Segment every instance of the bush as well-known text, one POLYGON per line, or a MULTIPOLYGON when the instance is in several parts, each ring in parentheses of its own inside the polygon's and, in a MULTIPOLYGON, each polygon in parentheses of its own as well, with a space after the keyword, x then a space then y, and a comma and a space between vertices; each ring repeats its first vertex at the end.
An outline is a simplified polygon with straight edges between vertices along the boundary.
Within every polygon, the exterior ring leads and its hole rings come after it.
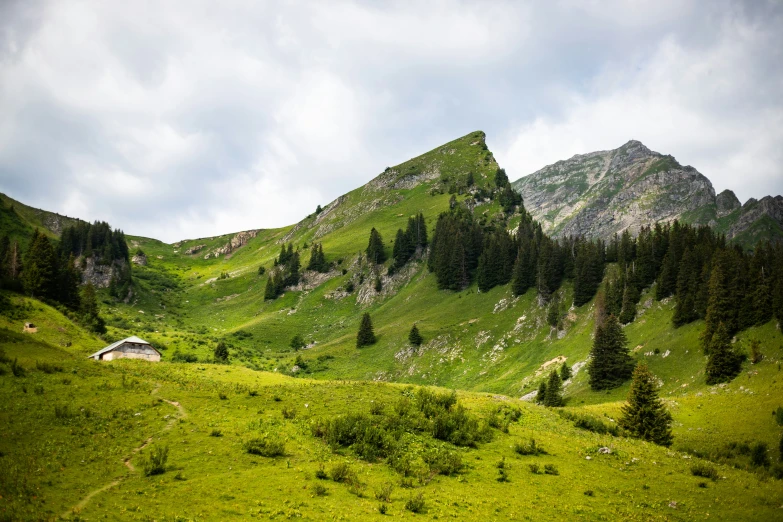
POLYGON ((283 418, 288 419, 294 419, 296 415, 296 410, 293 408, 289 408, 286 406, 284 406, 281 411, 283 418))
POLYGON ((247 453, 267 457, 276 457, 285 455, 285 446, 283 440, 268 435, 263 437, 258 437, 250 439, 244 443, 244 448, 247 453))
POLYGON ((385 410, 384 405, 380 402, 375 402, 373 401, 370 406, 370 414, 373 415, 383 415, 385 410))
POLYGON ((751 452, 750 456, 751 460, 751 465, 754 467, 767 467, 771 464, 767 449, 767 444, 763 442, 757 442, 751 446, 751 452))
POLYGON ((352 470, 348 464, 344 462, 341 462, 336 464, 331 468, 330 473, 332 480, 336 482, 341 482, 350 483, 354 481, 356 475, 354 471, 352 470))
POLYGON ((391 502, 391 495, 395 486, 391 483, 386 483, 376 492, 375 497, 378 500, 384 502, 391 502))
POLYGON ((532 463, 528 465, 528 466, 532 474, 539 474, 541 473, 540 468, 541 467, 537 464, 532 463))
POLYGON ((213 429, 210 434, 211 437, 222 437, 223 435, 220 429, 213 429))
POLYGON ((575 427, 588 431, 601 434, 609 434, 615 436, 619 436, 619 430, 617 426, 607 424, 596 418, 588 415, 578 414, 562 411, 558 412, 566 419, 573 421, 575 427))
POLYGON ((559 472, 557 468, 552 464, 546 464, 544 467, 544 473, 548 475, 559 475, 559 472))
POLYGON ((58 405, 54 405, 54 412, 55 418, 64 420, 73 417, 73 414, 68 405, 67 404, 62 406, 58 405))
POLYGON ((405 509, 414 513, 418 514, 423 513, 426 507, 426 504, 422 493, 421 492, 416 495, 409 498, 405 505, 405 509))
POLYGON ((176 349, 172 355, 171 362, 177 362, 194 363, 198 361, 196 355, 188 353, 183 353, 176 349))
POLYGON ((26 371, 24 367, 18 364, 16 357, 10 364, 11 373, 16 377, 23 377, 26 375, 26 371))
POLYGON ((328 475, 327 474, 323 468, 323 466, 321 466, 315 473, 315 478, 319 479, 320 480, 324 480, 328 479, 328 475))
POLYGON ((43 372, 43 373, 50 374, 63 371, 63 367, 58 365, 44 362, 36 361, 36 369, 43 372))
POLYGON ((714 467, 704 463, 694 463, 691 467, 691 472, 693 476, 708 478, 715 481, 720 477, 717 471, 714 467))
POLYGON ((779 406, 773 413, 775 420, 778 425, 783 426, 783 407, 779 406))
POLYGON ((514 451, 519 454, 524 456, 533 455, 533 456, 540 455, 546 455, 547 453, 544 448, 538 445, 535 440, 531 438, 528 443, 516 443, 514 447, 514 451))
POLYGON ((465 467, 461 457, 457 452, 444 449, 436 449, 425 454, 424 459, 432 471, 442 475, 450 476, 458 473, 465 467))
POLYGON ((324 485, 320 483, 316 483, 313 487, 313 493, 317 496, 323 496, 327 495, 328 491, 326 487, 324 485))
POLYGON ((165 473, 165 468, 168 456, 168 446, 156 446, 150 450, 149 456, 142 461, 142 468, 145 476, 151 476, 165 473))

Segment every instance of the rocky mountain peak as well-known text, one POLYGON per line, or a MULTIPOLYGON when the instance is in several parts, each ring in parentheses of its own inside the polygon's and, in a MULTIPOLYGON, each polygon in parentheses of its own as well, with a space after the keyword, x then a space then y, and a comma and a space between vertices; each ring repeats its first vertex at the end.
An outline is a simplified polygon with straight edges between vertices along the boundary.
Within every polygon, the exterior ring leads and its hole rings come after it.
POLYGON ((729 214, 742 206, 739 200, 733 191, 727 189, 716 195, 716 208, 718 217, 722 217, 729 214))

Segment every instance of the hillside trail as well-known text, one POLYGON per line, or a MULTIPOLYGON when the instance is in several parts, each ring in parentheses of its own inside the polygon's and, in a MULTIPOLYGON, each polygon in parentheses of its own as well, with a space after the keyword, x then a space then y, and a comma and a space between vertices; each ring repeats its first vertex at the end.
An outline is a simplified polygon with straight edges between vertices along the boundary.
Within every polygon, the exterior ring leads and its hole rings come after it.
MULTIPOLYGON (((93 497, 118 485, 130 475, 127 474, 87 493, 84 498, 71 508, 61 515, 61 518, 66 518, 72 514, 78 513, 83 510, 93 497)), ((161 400, 178 409, 178 414, 170 418, 167 423, 159 433, 165 432, 171 429, 179 419, 188 417, 185 409, 179 402, 166 399, 161 400)), ((144 440, 142 444, 132 449, 130 454, 123 459, 123 464, 128 468, 129 472, 134 472, 137 470, 130 460, 153 441, 154 436, 151 436, 144 440)), ((151 395, 156 395, 162 385, 158 383, 151 392, 151 395)))

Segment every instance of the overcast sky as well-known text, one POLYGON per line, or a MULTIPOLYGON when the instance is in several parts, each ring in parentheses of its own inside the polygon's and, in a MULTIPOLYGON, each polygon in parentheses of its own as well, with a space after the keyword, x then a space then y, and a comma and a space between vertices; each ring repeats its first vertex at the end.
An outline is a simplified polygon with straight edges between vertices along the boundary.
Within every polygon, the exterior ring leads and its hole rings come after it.
POLYGON ((616 148, 632 138, 695 167, 712 180, 717 192, 731 187, 742 201, 783 191, 783 2, 675 1, 405 2, 142 1, 0 0, 0 191, 33 206, 87 219, 103 219, 129 233, 172 241, 255 228, 269 228, 295 223, 315 209, 376 176, 384 169, 477 129, 486 131, 490 149, 513 180, 573 154, 616 148))

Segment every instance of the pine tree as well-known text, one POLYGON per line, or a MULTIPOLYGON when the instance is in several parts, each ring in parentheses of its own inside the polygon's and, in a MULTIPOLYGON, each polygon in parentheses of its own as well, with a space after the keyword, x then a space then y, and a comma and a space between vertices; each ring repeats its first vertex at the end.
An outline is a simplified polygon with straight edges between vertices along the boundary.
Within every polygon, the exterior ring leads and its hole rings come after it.
POLYGON ((229 357, 229 353, 227 345, 223 341, 219 341, 216 346, 213 353, 215 361, 219 363, 223 363, 228 362, 229 357))
POLYGON ((48 238, 42 234, 36 229, 33 234, 25 261, 25 270, 22 275, 22 281, 26 293, 34 297, 56 299, 58 291, 57 279, 58 275, 58 266, 56 254, 48 238))
POLYGON ((562 383, 559 375, 557 371, 552 371, 550 374, 546 385, 545 396, 543 404, 548 407, 558 407, 563 405, 562 392, 562 383))
POLYGON ((79 309, 80 305, 79 286, 81 279, 80 273, 75 266, 75 260, 73 254, 69 254, 68 259, 60 271, 58 285, 58 301, 73 310, 79 309))
POLYGON ((374 344, 377 340, 373 329, 371 318, 369 313, 364 313, 362 317, 359 330, 357 336, 357 348, 374 344))
POLYGON ((507 175, 504 169, 498 168, 496 172, 494 180, 495 184, 498 188, 502 188, 509 184, 509 180, 507 175))
POLYGON ((383 264, 386 260, 386 256, 382 236, 374 227, 371 230, 368 244, 366 251, 367 259, 376 264, 383 264))
POLYGON ((95 333, 102 334, 106 334, 106 328, 105 323, 99 315, 96 293, 92 283, 89 283, 82 288, 80 303, 81 307, 82 323, 91 331, 95 333))
POLYGON ((560 321, 560 302, 558 294, 555 294, 551 300, 548 307, 547 314, 547 323, 552 327, 559 327, 560 321))
POLYGON ((709 282, 709 295, 705 323, 705 329, 702 336, 702 342, 704 353, 709 355, 712 344, 712 338, 721 323, 726 330, 726 335, 730 337, 736 332, 735 308, 737 300, 740 296, 732 295, 731 289, 730 260, 728 252, 720 252, 715 256, 709 282))
POLYGON ((707 384, 714 384, 724 382, 729 382, 739 374, 741 370, 742 356, 735 352, 731 345, 731 338, 727 327, 721 322, 710 340, 710 344, 708 350, 709 357, 706 367, 706 380, 707 384))
POLYGON ((537 403, 542 404, 544 403, 546 397, 546 393, 547 385, 546 380, 542 380, 539 385, 539 387, 537 391, 536 400, 537 403))
POLYGON ((289 346, 296 351, 297 351, 305 347, 306 343, 303 338, 301 334, 297 333, 291 340, 289 346))
POLYGON ((571 368, 569 367, 565 361, 564 361, 560 369, 560 376, 562 381, 564 382, 571 378, 572 374, 571 368))
POLYGON ((423 339, 415 323, 409 333, 408 339, 411 345, 419 347, 423 343, 423 339))
POLYGON ((633 372, 633 378, 626 404, 622 408, 622 415, 618 423, 620 427, 634 437, 649 441, 667 447, 672 444, 672 436, 671 427, 672 417, 658 396, 655 378, 644 363, 636 367, 633 372))
POLYGON ((635 363, 628 351, 626 338, 618 321, 614 315, 609 315, 604 324, 597 327, 591 353, 591 359, 588 366, 589 381, 592 390, 602 390, 616 388, 631 377, 635 363))

